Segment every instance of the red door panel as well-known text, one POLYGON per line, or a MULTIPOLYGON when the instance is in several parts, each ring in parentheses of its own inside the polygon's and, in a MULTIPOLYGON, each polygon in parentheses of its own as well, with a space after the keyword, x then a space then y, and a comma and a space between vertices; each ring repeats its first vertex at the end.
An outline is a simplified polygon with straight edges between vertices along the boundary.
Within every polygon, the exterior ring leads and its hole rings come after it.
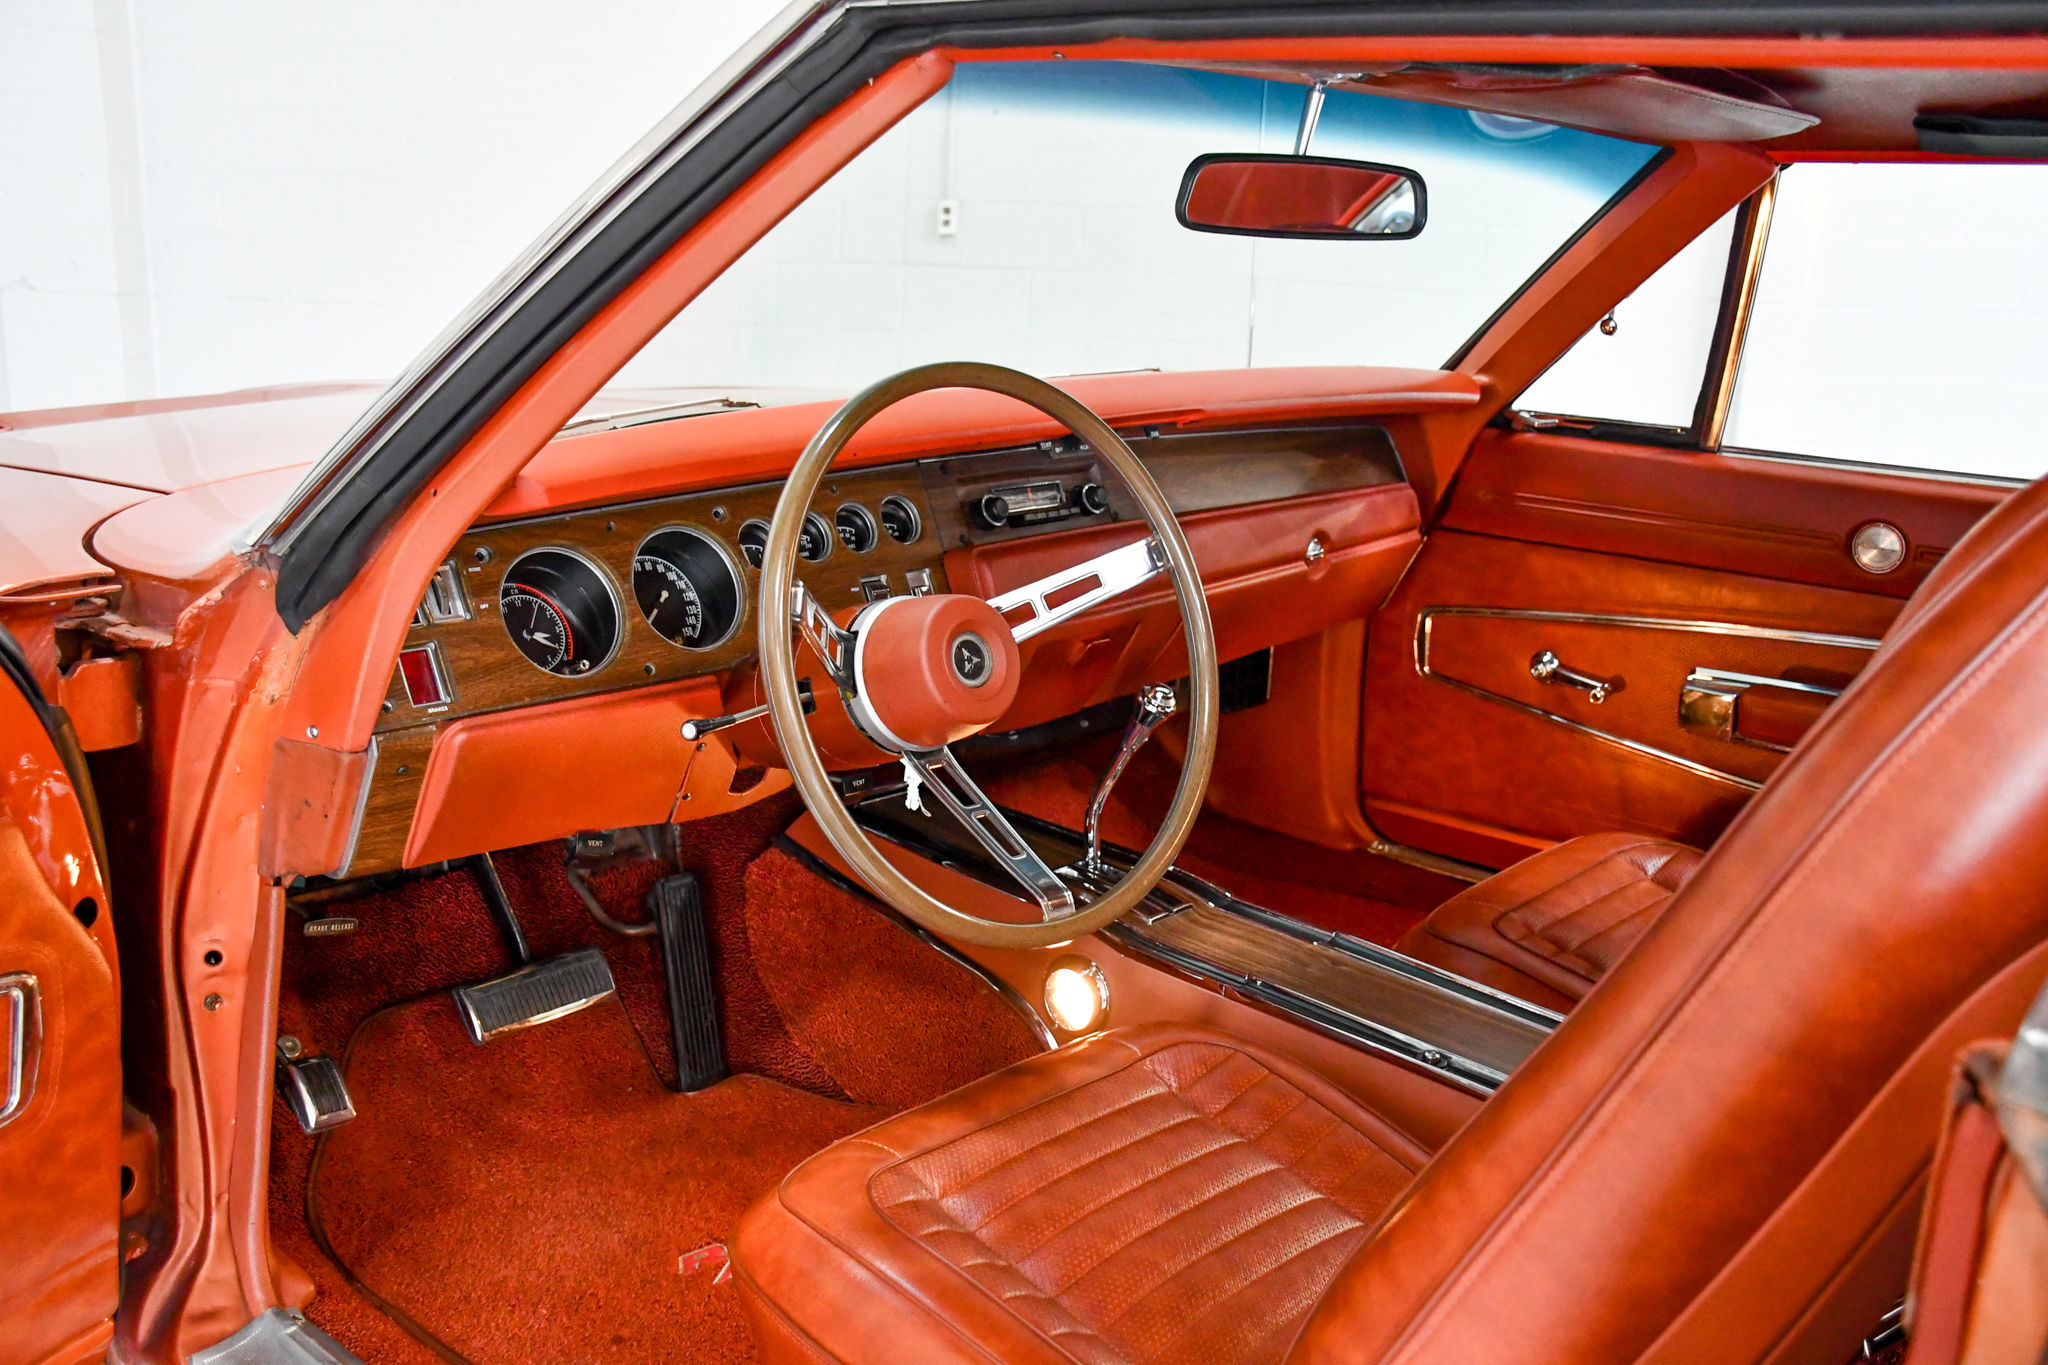
POLYGON ((1440 527, 1371 627, 1364 732, 1365 811, 1386 837, 1495 867, 1562 838, 1603 830, 1631 830, 1709 844, 1866 660, 1927 568, 2004 494, 2001 490, 1774 461, 1744 460, 1552 436, 1488 433, 1464 469, 1440 527), (1854 529, 1879 518, 1899 527, 1910 545, 1905 565, 1890 575, 1869 575, 1847 555, 1854 529))
POLYGON ((118 995, 105 894, 74 746, 59 747, 62 714, 43 707, 11 638, 0 630, 0 1192, 0 1362, 66 1362, 95 1358, 104 1351, 118 1294, 121 1080, 118 995))
POLYGON ((1910 595, 1941 556, 1986 513, 2009 495, 2010 489, 1780 460, 1659 449, 1545 433, 1520 433, 1491 429, 1481 435, 1461 470, 1441 527, 1900 598, 1910 595), (1889 574, 1871 575, 1849 558, 1848 540, 1860 526, 1882 519, 1903 531, 1909 548, 1904 565, 1889 574))

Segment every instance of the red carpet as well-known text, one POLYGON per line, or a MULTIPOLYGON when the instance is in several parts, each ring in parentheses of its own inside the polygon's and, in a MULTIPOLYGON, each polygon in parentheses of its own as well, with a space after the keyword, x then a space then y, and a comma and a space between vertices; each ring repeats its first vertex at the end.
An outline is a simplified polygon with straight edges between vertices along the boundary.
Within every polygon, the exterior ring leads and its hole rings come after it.
MULTIPOLYGON (((755 862, 797 810, 794 801, 782 798, 685 828, 682 864, 701 878, 729 1061, 739 1079, 671 1106, 656 1082, 674 1075, 664 988, 654 939, 616 936, 595 924, 564 877, 558 843, 505 851, 495 861, 538 956, 595 943, 608 954, 619 1001, 585 1013, 609 1019, 605 1081, 645 1091, 631 1107, 652 1140, 688 1136, 699 1178, 747 1190, 880 1111, 829 1102, 849 1098, 896 1108, 918 1103, 1036 1050, 1036 1040, 986 987, 857 900, 814 878, 780 853, 755 862), (787 1141, 757 1143, 754 1128, 787 1120, 787 1141)), ((349 1075, 362 1116, 334 1137, 343 1153, 375 1131, 434 1131, 423 1143, 444 1145, 463 1132, 477 1159, 515 1172, 548 1167, 557 1147, 583 1147, 635 1126, 587 1095, 556 1107, 554 1129, 500 1128, 491 1077, 509 1054, 581 1037, 591 1026, 583 1015, 476 1048, 415 1028, 417 1047, 372 1042, 399 1017, 447 1019, 446 988, 503 972, 512 964, 470 876, 461 872, 407 882, 338 906, 363 922, 353 935, 287 942, 279 1023, 311 1051, 341 1055, 361 1027, 369 1070, 349 1075), (469 1092, 474 1114, 446 1110, 443 1089, 469 1092), (577 1131, 578 1105, 588 1105, 589 1135, 577 1131)), ((277 1111, 272 1120, 271 1238, 281 1257, 301 1268, 316 1294, 308 1315, 361 1355, 382 1365, 429 1365, 437 1359, 349 1281, 316 1243, 304 1214, 314 1145, 277 1111)), ((594 1331, 603 1277, 592 1264, 529 1285, 555 1316, 594 1331)), ((599 897, 616 919, 639 922, 646 888, 669 867, 624 864, 592 878, 599 897)), ((403 1213, 431 1228, 460 1210, 408 1206, 410 1183, 380 1186, 403 1213)), ((605 1171, 571 1164, 552 1179, 572 1197, 605 1171)), ((476 1365, 578 1357, 483 1354, 476 1365)), ((360 1248, 378 1265, 403 1258, 377 1240, 360 1248)), ((739 1319, 716 1318, 705 1327, 715 1341, 739 1319)), ((335 1226, 356 1230, 344 1199, 335 1226)), ((404 1296, 383 1290, 402 1310, 416 1307, 404 1296)), ((430 1259, 417 1273, 448 1276, 430 1259)))
POLYGON ((883 918, 870 902, 827 882, 778 849, 767 852, 749 868, 746 881, 747 932, 761 977, 796 1045, 820 1061, 852 1100, 910 1108, 1044 1049, 1032 1031, 985 983, 883 918))
POLYGON ((882 1116, 884 1110, 824 1098, 748 1075, 688 1097, 665 1090, 618 1005, 610 1003, 476 1047, 467 1040, 444 996, 381 1012, 363 1026, 346 1063, 361 1117, 325 1139, 312 1174, 315 1214, 331 1249, 362 1286, 461 1357, 481 1365, 557 1365, 561 1362, 749 1361, 755 1357, 734 1287, 706 1269, 686 1276, 677 1265, 683 1254, 726 1238, 742 1210, 808 1154, 882 1116))

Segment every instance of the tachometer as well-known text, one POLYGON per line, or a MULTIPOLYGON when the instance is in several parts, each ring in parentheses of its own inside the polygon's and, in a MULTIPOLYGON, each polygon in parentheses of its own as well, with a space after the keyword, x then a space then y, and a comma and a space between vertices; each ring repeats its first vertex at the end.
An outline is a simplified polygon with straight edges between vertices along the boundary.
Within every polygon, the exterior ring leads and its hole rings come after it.
POLYGON ((617 598, 602 571, 580 555, 566 549, 545 548, 521 555, 507 570, 499 596, 500 612, 506 631, 521 654, 540 669, 562 676, 581 676, 607 663, 619 643, 621 620, 617 598))
POLYGON ((633 561, 633 591, 640 611, 657 633, 675 644, 690 649, 709 649, 728 640, 739 623, 742 586, 737 569, 713 540, 702 532, 686 527, 669 527, 651 534, 638 548, 633 561))

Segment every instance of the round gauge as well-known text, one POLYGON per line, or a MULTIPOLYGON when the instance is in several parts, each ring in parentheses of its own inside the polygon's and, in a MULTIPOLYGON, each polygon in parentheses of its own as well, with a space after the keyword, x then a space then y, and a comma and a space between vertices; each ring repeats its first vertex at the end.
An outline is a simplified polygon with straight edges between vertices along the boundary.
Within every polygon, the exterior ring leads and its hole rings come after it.
POLYGON ((840 507, 835 514, 834 526, 840 541, 848 550, 857 553, 866 553, 872 550, 878 542, 879 532, 874 518, 861 504, 849 503, 840 507))
POLYGON ((921 518, 915 506, 906 498, 899 495, 889 495, 879 504, 879 516, 882 528, 893 542, 907 545, 915 542, 921 534, 921 518))
POLYGON ((617 599, 606 576, 585 557, 565 549, 547 548, 524 553, 508 567, 499 596, 500 612, 505 629, 519 652, 537 667, 560 676, 582 676, 606 664, 619 643, 622 623, 617 599))
POLYGON ((655 532, 640 544, 633 561, 632 589, 640 611, 656 632, 672 643, 690 649, 709 649, 727 640, 739 624, 742 587, 739 574, 727 556, 710 537, 692 528, 672 527, 655 532))
POLYGON ((770 529, 769 524, 761 519, 750 519, 740 527, 737 537, 742 553, 748 564, 757 569, 762 565, 770 529))
POLYGON ((798 538, 797 549, 798 556, 805 561, 815 563, 823 561, 831 552, 834 540, 834 531, 817 512, 811 512, 806 515, 798 538))

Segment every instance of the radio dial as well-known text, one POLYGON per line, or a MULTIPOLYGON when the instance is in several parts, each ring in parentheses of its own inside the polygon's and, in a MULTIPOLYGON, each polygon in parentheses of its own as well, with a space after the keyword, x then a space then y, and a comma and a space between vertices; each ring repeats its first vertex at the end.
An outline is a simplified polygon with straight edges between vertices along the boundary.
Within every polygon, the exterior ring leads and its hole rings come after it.
POLYGON ((1109 500, 1106 490, 1099 483, 1089 482, 1079 486, 1075 493, 1075 501, 1081 510, 1091 516, 1105 514, 1109 509, 1109 500))
POLYGON ((1011 505, 1008 499, 1001 494, 991 493, 981 497, 978 507, 980 517, 989 528, 996 528, 1006 525, 1011 515, 1011 505))

